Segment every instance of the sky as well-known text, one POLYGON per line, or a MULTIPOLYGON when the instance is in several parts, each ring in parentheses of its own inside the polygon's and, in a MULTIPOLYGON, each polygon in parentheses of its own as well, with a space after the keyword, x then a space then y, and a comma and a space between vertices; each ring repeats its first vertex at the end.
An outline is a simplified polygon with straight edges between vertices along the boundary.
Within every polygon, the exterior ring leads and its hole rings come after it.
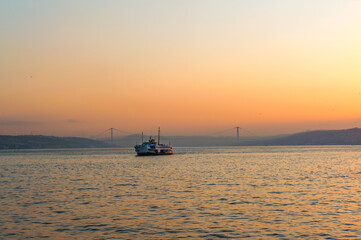
POLYGON ((281 0, 223 0, 173 1, 139 0, 120 1, 102 0, 55 1, 49 0, 0 0, 0 134, 34 134, 91 137, 111 127, 134 133, 155 134, 159 125, 165 135, 204 135, 238 126, 249 130, 260 136, 321 129, 333 129, 361 127, 361 0, 302 0, 297 1, 281 0))

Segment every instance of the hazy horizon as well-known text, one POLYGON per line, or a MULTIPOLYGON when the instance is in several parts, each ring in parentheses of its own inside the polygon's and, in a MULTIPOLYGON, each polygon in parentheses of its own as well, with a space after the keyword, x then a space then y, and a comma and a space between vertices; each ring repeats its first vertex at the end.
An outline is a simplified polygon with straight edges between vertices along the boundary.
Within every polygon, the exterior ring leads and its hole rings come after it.
POLYGON ((266 136, 322 129, 342 129, 360 127, 361 81, 361 1, 322 0, 309 2, 299 1, 204 1, 67 1, 1 1, 0 6, 0 52, 0 135, 37 134, 48 135, 90 137, 112 127, 132 133, 144 132, 155 136, 159 125, 165 135, 206 135, 237 126, 247 129, 260 136, 266 136))
MULTIPOLYGON (((361 127, 358 125, 349 126, 344 124, 336 125, 329 123, 320 123, 319 127, 311 128, 307 128, 308 125, 304 124, 304 125, 295 126, 294 131, 283 131, 281 130, 284 124, 275 125, 275 131, 269 131, 265 128, 263 132, 260 130, 256 131, 248 129, 241 128, 239 134, 241 138, 254 138, 271 137, 281 135, 290 135, 303 132, 323 130, 342 130, 361 127)), ((235 139, 237 131, 235 127, 231 129, 217 129, 220 131, 212 131, 212 129, 201 129, 189 131, 176 132, 162 129, 161 136, 172 137, 234 137, 235 139)), ((7 133, 9 134, 1 133, 0 135, 44 135, 64 137, 80 137, 96 139, 106 139, 110 137, 110 128, 101 131, 89 133, 79 132, 70 132, 68 133, 52 131, 43 131, 24 131, 22 132, 18 130, 18 133, 7 133)), ((120 137, 121 138, 134 135, 141 135, 143 132, 144 136, 151 136, 156 137, 158 133, 156 128, 147 131, 142 131, 124 132, 117 128, 116 127, 113 131, 114 138, 120 137)), ((11 124, 7 125, 16 127, 19 124, 11 124)), ((27 123, 18 123, 21 125, 27 123)), ((355 120, 357 123, 359 120, 355 120)))

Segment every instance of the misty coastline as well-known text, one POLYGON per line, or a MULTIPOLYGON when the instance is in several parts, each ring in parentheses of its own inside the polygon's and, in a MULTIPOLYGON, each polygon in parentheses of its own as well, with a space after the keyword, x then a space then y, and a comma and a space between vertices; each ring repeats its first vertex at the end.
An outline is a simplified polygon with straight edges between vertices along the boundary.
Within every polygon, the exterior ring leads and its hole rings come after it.
POLYGON ((62 148, 105 148, 114 147, 114 146, 103 141, 95 140, 86 138, 72 137, 58 137, 54 136, 32 135, 20 135, 16 136, 4 135, 0 135, 0 149, 39 149, 62 148))
MULTIPOLYGON (((310 131, 287 135, 282 135, 266 137, 241 137, 238 145, 235 136, 209 137, 211 136, 162 136, 161 143, 170 143, 175 147, 185 147, 240 146, 286 146, 309 145, 361 145, 361 128, 350 128, 352 129, 332 130, 324 130, 310 131)), ((108 139, 97 140, 77 137, 63 137, 36 135, 20 135, 16 136, 0 135, 0 149, 39 149, 62 148, 100 148, 123 147, 132 147, 137 143, 141 142, 141 135, 132 135, 114 138, 113 144, 110 144, 108 139)), ((150 136, 145 136, 146 139, 150 136)))

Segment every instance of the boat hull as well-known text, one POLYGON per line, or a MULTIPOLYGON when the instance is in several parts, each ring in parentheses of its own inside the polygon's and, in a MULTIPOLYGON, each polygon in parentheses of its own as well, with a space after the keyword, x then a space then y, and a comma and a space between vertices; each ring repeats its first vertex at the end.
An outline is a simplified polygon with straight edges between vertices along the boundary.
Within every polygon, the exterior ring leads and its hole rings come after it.
POLYGON ((172 148, 170 146, 166 147, 165 146, 157 147, 159 146, 154 147, 150 147, 146 145, 138 145, 134 147, 138 156, 142 156, 159 155, 169 155, 173 154, 172 148))
POLYGON ((169 152, 163 153, 165 152, 161 153, 148 152, 144 153, 137 153, 137 156, 150 156, 165 155, 172 155, 173 153, 174 152, 169 152))

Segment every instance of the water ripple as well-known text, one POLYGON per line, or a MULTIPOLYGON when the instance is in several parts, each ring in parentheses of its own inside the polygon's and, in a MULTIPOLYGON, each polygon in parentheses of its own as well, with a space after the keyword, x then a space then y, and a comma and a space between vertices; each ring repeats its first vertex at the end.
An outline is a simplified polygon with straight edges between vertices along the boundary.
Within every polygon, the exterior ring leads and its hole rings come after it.
POLYGON ((0 239, 39 239, 43 238, 54 239, 216 239, 224 238, 237 239, 243 238, 260 239, 358 239, 361 235, 361 225, 359 220, 361 193, 360 183, 361 165, 361 146, 314 146, 312 147, 242 147, 176 149, 178 154, 172 156, 148 158, 135 157, 134 153, 128 149, 86 150, 40 150, 29 152, 0 152, 0 212, 0 239))

